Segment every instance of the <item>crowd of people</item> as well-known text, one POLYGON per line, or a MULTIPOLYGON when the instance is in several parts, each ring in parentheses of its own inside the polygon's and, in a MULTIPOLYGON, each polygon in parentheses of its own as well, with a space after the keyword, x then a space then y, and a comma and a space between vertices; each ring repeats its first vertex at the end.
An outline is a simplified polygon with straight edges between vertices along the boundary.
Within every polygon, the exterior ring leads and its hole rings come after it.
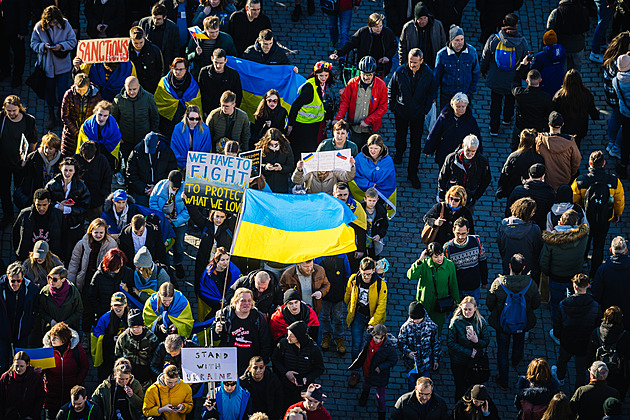
MULTIPOLYGON (((0 418, 98 420, 182 419, 327 420, 324 351, 345 355, 349 331, 349 388, 362 386, 357 405, 365 407, 374 388, 378 419, 387 419, 386 391, 395 365, 403 361, 408 389, 389 410, 391 420, 501 419, 486 384, 491 378, 488 348, 496 344, 496 385, 516 392, 514 404, 519 419, 619 419, 630 380, 630 306, 626 297, 630 258, 625 237, 613 237, 605 260, 610 224, 618 222, 625 209, 624 187, 630 150, 630 34, 626 13, 604 1, 561 0, 548 17, 539 53, 519 30, 521 1, 477 0, 483 49, 478 52, 468 41, 460 22, 467 0, 384 1, 384 13, 371 13, 365 26, 350 35, 351 16, 361 8, 361 0, 321 1, 322 11, 329 15, 331 61, 356 59, 356 74, 337 94, 337 64, 317 60, 290 107, 282 102, 283 85, 267 90, 251 116, 240 107, 246 95, 239 72, 229 66, 233 56, 268 66, 290 65, 292 52, 278 40, 259 0, 185 0, 24 2, 3 0, 0 77, 12 76, 12 88, 22 85, 27 38, 45 85, 46 133, 40 137, 35 120, 17 94, 4 97, 2 109, 0 191, 3 229, 12 226, 13 257, 1 266, 0 291, 0 418), (261 173, 247 187, 279 194, 328 193, 351 208, 356 251, 289 264, 230 255, 238 214, 192 205, 183 182, 189 151, 234 155, 256 149, 262 150, 261 173), (433 181, 418 178, 421 154, 436 160, 437 200, 415 227, 427 249, 408 267, 407 278, 418 285, 403 324, 387 332, 389 262, 381 256, 396 208, 396 167, 402 167, 409 137, 408 180, 415 190, 433 181), (589 120, 601 118, 592 93, 581 74, 591 13, 598 16, 589 60, 602 65, 605 99, 610 108, 607 149, 590 152, 587 172, 579 172, 589 120), (183 381, 181 349, 202 346, 236 347, 238 379, 192 385, 183 381), (495 197, 507 199, 504 218, 491 227, 475 218, 475 204, 487 194, 492 177, 479 126, 489 124, 490 141, 504 130, 509 142, 495 197), (523 361, 525 340, 546 307, 554 323, 548 337, 558 346, 554 365, 539 357, 528 363, 525 376, 510 378, 510 364, 517 375, 523 361), (77 39, 128 37, 129 61, 87 64, 76 56, 77 39), (301 154, 350 149, 349 170, 307 171, 301 154), (489 283, 488 253, 480 235, 482 227, 496 232, 501 272, 489 283), (482 77, 490 91, 490 121, 478 120, 477 88, 482 77), (435 382, 445 340, 454 387, 435 382), (193 273, 184 268, 186 234, 199 237, 193 273), (53 348, 54 366, 41 367, 28 349, 53 348), (395 135, 392 151, 382 136, 384 116, 393 113, 395 135), (82 385, 93 367, 100 384, 93 390, 82 385), (449 408, 438 392, 455 396, 456 405, 449 408), (202 26, 203 36, 191 39, 190 26, 202 26), (182 292, 184 278, 194 285, 194 295, 182 292), (620 160, 612 174, 605 165, 612 158, 620 160), (81 29, 79 15, 84 12, 87 25, 81 29)), ((297 0, 291 19, 298 21, 303 13, 297 0)))

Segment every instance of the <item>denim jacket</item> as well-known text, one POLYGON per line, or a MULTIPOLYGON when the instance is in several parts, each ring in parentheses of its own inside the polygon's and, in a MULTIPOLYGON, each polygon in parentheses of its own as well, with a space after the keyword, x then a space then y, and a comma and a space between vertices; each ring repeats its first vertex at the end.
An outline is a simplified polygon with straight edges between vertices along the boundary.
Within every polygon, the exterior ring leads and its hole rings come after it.
POLYGON ((463 50, 459 56, 448 46, 442 48, 437 54, 434 73, 436 82, 440 85, 441 92, 447 94, 452 95, 458 92, 462 92, 468 95, 475 93, 480 76, 480 69, 477 52, 471 45, 466 44, 463 50))

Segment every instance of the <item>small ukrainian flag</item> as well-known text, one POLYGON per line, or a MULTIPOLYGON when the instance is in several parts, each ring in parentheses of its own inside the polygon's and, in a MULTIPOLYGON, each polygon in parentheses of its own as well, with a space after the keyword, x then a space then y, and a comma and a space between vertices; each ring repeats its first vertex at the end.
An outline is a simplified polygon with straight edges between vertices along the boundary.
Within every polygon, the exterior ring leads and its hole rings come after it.
POLYGON ((15 350, 16 352, 23 351, 27 353, 31 359, 30 364, 34 367, 39 367, 43 369, 54 368, 56 365, 54 350, 52 347, 47 347, 43 348, 37 348, 33 349, 21 348, 16 348, 15 350))

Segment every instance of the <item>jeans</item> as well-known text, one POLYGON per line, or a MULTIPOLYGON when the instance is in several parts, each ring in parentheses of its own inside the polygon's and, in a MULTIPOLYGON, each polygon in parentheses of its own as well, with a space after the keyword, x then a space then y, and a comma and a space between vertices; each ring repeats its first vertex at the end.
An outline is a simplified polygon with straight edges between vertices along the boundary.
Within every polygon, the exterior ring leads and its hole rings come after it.
POLYGON ((402 159, 407 145, 407 132, 410 131, 410 152, 408 168, 408 177, 417 177, 418 168, 422 149, 422 138, 424 126, 424 116, 411 120, 406 119, 396 114, 395 115, 395 120, 396 136, 395 140, 396 156, 402 159))
POLYGON ((13 169, 6 165, 0 170, 0 197, 2 204, 3 218, 12 222, 14 217, 14 204, 12 200, 12 192, 11 183, 12 179, 15 187, 21 184, 22 178, 23 178, 21 174, 17 169, 13 169))
POLYGON ((341 48, 349 41, 350 37, 349 33, 351 24, 352 14, 352 9, 346 11, 340 12, 336 15, 328 15, 328 27, 331 39, 332 46, 341 48))
MULTIPOLYGON (((377 407, 378 412, 385 412, 386 410, 386 406, 385 389, 387 389, 383 386, 384 387, 376 387, 376 391, 377 407)), ((369 392, 370 388, 370 387, 367 383, 367 381, 363 381, 363 391, 365 392, 369 392)))
POLYGON ((46 93, 45 91, 46 102, 49 108, 52 109, 60 107, 62 99, 66 91, 70 85, 70 71, 62 74, 57 75, 53 78, 46 78, 46 93))
POLYGON ((584 50, 580 50, 582 51, 575 52, 573 53, 567 52, 567 58, 566 69, 567 73, 570 69, 576 69, 577 71, 581 71, 582 63, 583 62, 584 50))
POLYGON ((467 296, 471 296, 474 298, 478 306, 480 303, 480 287, 477 288, 473 290, 467 291, 460 290, 460 300, 467 296))
MULTIPOLYGON (((587 384, 587 370, 589 366, 589 362, 586 356, 579 356, 575 355, 575 381, 574 388, 587 384)), ((562 346, 560 346, 559 355, 557 362, 557 373, 558 379, 562 380, 565 379, 567 369, 567 365, 569 361, 574 355, 565 350, 562 346)))
POLYGON ((351 354, 353 361, 357 358, 361 350, 369 320, 369 317, 356 311, 354 319, 350 325, 351 335, 352 341, 351 354))
POLYGON ((616 147, 620 147, 622 142, 622 133, 621 126, 622 120, 619 108, 613 108, 608 121, 608 133, 609 143, 613 143, 616 147))
POLYGON ((512 352, 512 365, 517 366, 523 358, 524 352, 524 333, 510 334, 497 330, 496 332, 497 342, 497 364, 499 372, 499 379, 504 382, 508 383, 509 374, 508 370, 509 368, 508 363, 509 349, 511 340, 513 341, 512 352))
MULTIPOLYGON (((555 319, 555 315, 558 308, 559 304, 563 299, 567 297, 567 291, 571 292, 572 283, 570 282, 563 283, 551 280, 551 278, 549 279, 550 301, 550 307, 551 311, 552 319, 555 319)), ((580 266, 583 261, 579 261, 580 266)))
POLYGON ((344 329, 344 322, 345 320, 344 315, 345 303, 342 301, 335 303, 324 300, 322 300, 322 308, 319 317, 321 328, 321 332, 330 334, 334 339, 343 337, 344 329))
POLYGON ((187 229, 187 222, 185 224, 179 227, 174 227, 175 235, 175 242, 172 248, 173 255, 171 259, 170 253, 167 257, 169 264, 172 260, 172 265, 176 266, 183 264, 184 248, 184 242, 185 236, 187 229))
POLYGON ((414 389, 416 384, 417 379, 420 377, 425 377, 430 378, 430 373, 429 369, 419 373, 415 373, 407 374, 407 378, 409 389, 410 391, 414 389))
POLYGON ((513 119, 514 113, 515 98, 511 93, 504 95, 491 90, 490 122, 490 130, 493 132, 498 132, 500 124, 501 112, 503 108, 503 121, 507 122, 513 119))
POLYGON ((602 51, 602 46, 606 43, 605 39, 607 30, 611 23, 615 8, 613 7, 608 7, 608 4, 606 0, 594 0, 597 7, 598 22, 593 34, 592 45, 591 51, 596 54, 600 54, 602 51))
POLYGON ((593 278, 598 268, 602 265, 607 234, 610 226, 610 222, 590 226, 589 236, 585 253, 585 258, 586 258, 590 249, 591 242, 592 240, 593 247, 590 271, 590 277, 593 278))

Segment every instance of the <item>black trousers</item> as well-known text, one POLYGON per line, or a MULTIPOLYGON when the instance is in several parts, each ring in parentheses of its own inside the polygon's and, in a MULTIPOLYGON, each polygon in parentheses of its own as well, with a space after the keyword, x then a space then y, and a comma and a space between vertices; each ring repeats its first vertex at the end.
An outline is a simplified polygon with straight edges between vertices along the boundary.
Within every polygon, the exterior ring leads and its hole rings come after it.
POLYGON ((593 248, 591 260, 590 277, 592 278, 599 267, 603 263, 605 244, 610 225, 610 222, 606 222, 595 225, 591 225, 589 231, 589 236, 585 253, 585 260, 588 255, 592 241, 593 248))
POLYGON ((15 186, 19 186, 22 180, 22 176, 16 169, 3 165, 0 168, 0 199, 2 203, 3 218, 12 220, 14 217, 14 205, 12 199, 12 189, 11 183, 12 178, 15 186))
POLYGON ((515 101, 515 97, 511 94, 501 94, 491 90, 490 122, 490 130, 494 132, 498 131, 500 126, 501 112, 503 110, 503 121, 506 122, 510 121, 514 117, 515 101))
POLYGON ((424 116, 418 118, 413 120, 409 120, 399 115, 395 114, 395 126, 396 132, 395 141, 396 157, 402 158, 407 146, 407 133, 410 132, 410 151, 409 162, 407 171, 409 177, 417 177, 417 173, 421 154, 422 146, 421 142, 424 128, 424 116))

